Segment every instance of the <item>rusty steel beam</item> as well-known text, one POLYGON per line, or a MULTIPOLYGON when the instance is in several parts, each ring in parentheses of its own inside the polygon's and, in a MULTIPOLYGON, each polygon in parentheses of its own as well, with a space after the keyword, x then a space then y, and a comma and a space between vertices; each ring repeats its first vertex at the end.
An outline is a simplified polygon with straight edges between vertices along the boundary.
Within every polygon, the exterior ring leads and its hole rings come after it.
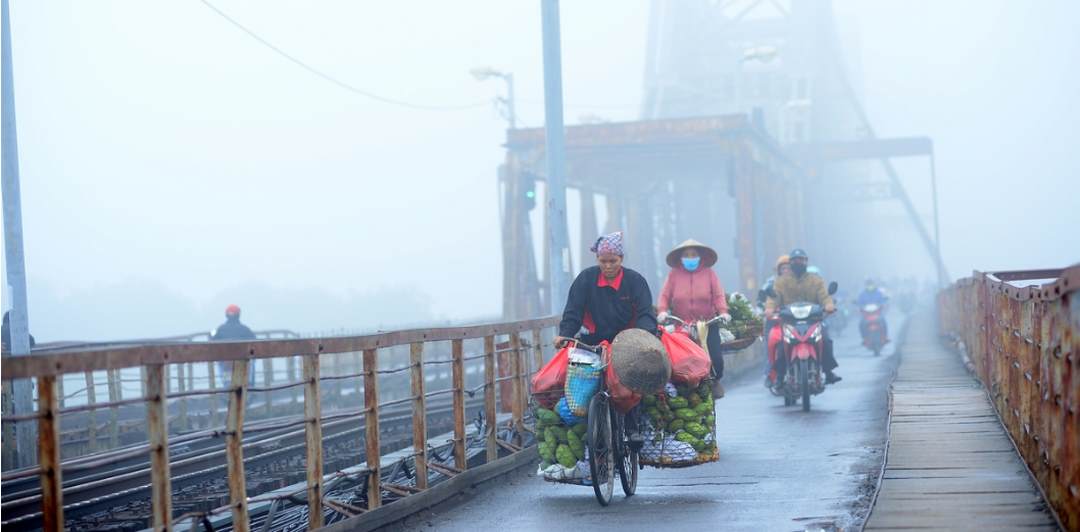
POLYGON ((465 376, 463 344, 463 340, 452 340, 452 376, 454 431, 453 449, 455 468, 462 472, 467 468, 465 420, 465 376))
POLYGON ((250 525, 249 521, 245 471, 243 460, 243 428, 246 406, 248 379, 248 363, 233 363, 231 373, 231 386, 233 390, 229 401, 226 426, 227 481, 229 490, 233 529, 238 532, 247 532, 250 525))
POLYGON ((482 338, 491 335, 502 335, 558 325, 560 316, 463 327, 416 329, 357 336, 298 339, 178 344, 144 344, 112 348, 108 347, 37 354, 32 357, 3 357, 0 366, 0 376, 4 380, 20 379, 65 373, 136 367, 154 364, 243 360, 290 356, 299 353, 345 353, 412 343, 482 338))
POLYGON ((317 354, 303 357, 303 375, 305 383, 304 392, 304 414, 307 422, 305 426, 306 471, 308 510, 308 530, 314 530, 323 527, 322 499, 323 493, 322 487, 323 464, 322 441, 321 408, 319 378, 320 358, 317 354))
POLYGON ((381 471, 379 459, 371 458, 380 456, 380 442, 378 410, 377 349, 368 349, 363 351, 364 401, 366 411, 365 418, 365 454, 369 471, 367 492, 368 510, 373 510, 381 506, 381 494, 380 477, 381 471))
POLYGON ((415 473, 415 481, 417 489, 427 489, 428 485, 427 450, 426 405, 425 394, 423 342, 416 342, 410 345, 411 381, 411 388, 413 408, 413 437, 415 473))
POLYGON ((166 403, 166 378, 165 367, 162 363, 145 367, 146 379, 145 383, 147 408, 147 427, 151 466, 152 496, 151 500, 153 529, 158 530, 166 529, 170 526, 172 513, 172 493, 169 466, 168 435, 168 423, 166 403))
POLYGON ((64 513, 62 491, 62 482, 60 462, 60 433, 58 409, 58 398, 56 377, 52 376, 38 377, 39 410, 40 416, 38 422, 38 457, 42 494, 41 499, 43 523, 43 530, 47 532, 62 532, 64 528, 64 513))
POLYGON ((497 413, 496 408, 495 381, 495 336, 487 336, 484 340, 484 376, 485 380, 484 393, 484 418, 486 425, 485 429, 486 459, 488 463, 493 462, 498 458, 498 448, 496 442, 496 435, 495 426, 497 413))
POLYGON ((1080 530, 1080 434, 1080 329, 1080 300, 1080 268, 1079 264, 1069 268, 987 273, 975 272, 971 277, 959 280, 938 295, 939 328, 941 332, 952 336, 984 386, 1008 434, 1064 529, 1080 530), (1008 281, 1055 279, 1039 286, 1014 287, 1008 281))

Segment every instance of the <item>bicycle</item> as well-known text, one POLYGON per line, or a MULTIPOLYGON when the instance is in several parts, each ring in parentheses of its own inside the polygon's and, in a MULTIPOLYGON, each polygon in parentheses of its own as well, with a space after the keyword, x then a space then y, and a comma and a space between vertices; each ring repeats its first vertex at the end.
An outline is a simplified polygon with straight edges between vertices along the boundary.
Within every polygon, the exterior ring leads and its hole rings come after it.
MULTIPOLYGON (((610 504, 614 491, 614 477, 618 476, 624 494, 628 497, 633 496, 636 489, 640 467, 638 451, 631 443, 626 428, 626 415, 617 412, 610 400, 605 378, 605 372, 601 371, 599 390, 591 397, 588 408, 586 435, 586 447, 590 473, 590 481, 599 504, 604 507, 610 504)), ((593 346, 574 340, 574 348, 583 349, 601 356, 601 369, 605 369, 610 362, 610 353, 601 346, 593 346)), ((556 481, 555 482, 582 484, 582 482, 556 481)))

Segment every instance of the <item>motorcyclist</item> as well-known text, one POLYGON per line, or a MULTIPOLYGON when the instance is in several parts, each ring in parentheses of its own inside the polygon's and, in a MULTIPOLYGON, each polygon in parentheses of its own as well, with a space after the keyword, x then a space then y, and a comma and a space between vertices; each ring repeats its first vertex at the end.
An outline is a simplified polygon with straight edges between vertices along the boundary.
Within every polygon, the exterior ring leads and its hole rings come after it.
MULTIPOLYGON (((798 302, 807 302, 822 305, 827 315, 835 311, 835 305, 827 290, 825 282, 820 276, 807 271, 809 260, 807 253, 801 249, 795 249, 789 254, 792 274, 778 278, 766 303, 766 314, 773 314, 781 307, 798 302)), ((826 376, 826 385, 838 382, 843 379, 832 371, 838 366, 833 351, 832 339, 828 336, 827 328, 823 328, 824 332, 823 349, 821 364, 826 376)), ((786 361, 784 357, 776 357, 774 368, 778 377, 786 372, 786 361)), ((777 383, 781 383, 782 379, 777 378, 777 383)))
MULTIPOLYGON (((773 335, 773 330, 779 333, 778 320, 765 320, 763 335, 766 340, 767 363, 766 372, 766 386, 774 386, 776 380, 774 370, 776 355, 776 347, 780 339, 780 334, 773 335)), ((758 295, 759 305, 764 308, 768 298, 768 294, 774 290, 775 282, 777 278, 791 274, 790 258, 786 254, 780 256, 776 262, 776 274, 767 279, 758 295)))
MULTIPOLYGON (((884 315, 884 308, 889 300, 888 295, 877 284, 874 279, 868 278, 865 283, 864 289, 858 296, 856 302, 860 309, 868 305, 875 304, 882 308, 880 315, 880 322, 884 339, 883 343, 888 343, 888 330, 884 315)), ((867 336, 869 323, 864 320, 860 321, 860 332, 863 338, 867 336)))
MULTIPOLYGON (((257 337, 250 328, 240 322, 240 307, 234 304, 229 304, 225 311, 226 321, 215 329, 211 334, 211 341, 253 340, 257 337)), ((230 381, 229 373, 231 369, 230 363, 225 362, 218 362, 218 366, 222 383, 227 386, 230 381)), ((249 383, 254 383, 254 375, 251 370, 253 365, 249 366, 249 383)))

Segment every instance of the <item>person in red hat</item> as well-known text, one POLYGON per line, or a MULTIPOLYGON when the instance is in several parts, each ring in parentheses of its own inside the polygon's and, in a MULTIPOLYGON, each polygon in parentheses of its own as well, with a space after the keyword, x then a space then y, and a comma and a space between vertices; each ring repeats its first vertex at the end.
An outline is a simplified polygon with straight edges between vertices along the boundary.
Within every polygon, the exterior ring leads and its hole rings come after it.
MULTIPOLYGON (((222 341, 253 340, 257 338, 250 328, 240 322, 240 307, 234 304, 229 304, 225 311, 226 321, 221 325, 211 332, 211 341, 222 341)), ((229 375, 231 368, 229 364, 225 362, 219 362, 218 366, 221 380, 226 386, 229 382, 229 375)), ((252 373, 248 379, 253 380, 254 376, 252 373)), ((251 373, 249 366, 249 373, 251 373)))

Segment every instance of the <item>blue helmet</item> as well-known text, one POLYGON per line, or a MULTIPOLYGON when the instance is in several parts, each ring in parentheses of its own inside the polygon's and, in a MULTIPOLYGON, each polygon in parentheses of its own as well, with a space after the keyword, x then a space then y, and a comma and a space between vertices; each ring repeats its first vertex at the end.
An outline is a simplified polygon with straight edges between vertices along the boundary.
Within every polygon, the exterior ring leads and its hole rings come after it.
POLYGON ((789 253, 789 259, 793 260, 797 258, 808 258, 807 252, 800 248, 796 248, 789 253))

